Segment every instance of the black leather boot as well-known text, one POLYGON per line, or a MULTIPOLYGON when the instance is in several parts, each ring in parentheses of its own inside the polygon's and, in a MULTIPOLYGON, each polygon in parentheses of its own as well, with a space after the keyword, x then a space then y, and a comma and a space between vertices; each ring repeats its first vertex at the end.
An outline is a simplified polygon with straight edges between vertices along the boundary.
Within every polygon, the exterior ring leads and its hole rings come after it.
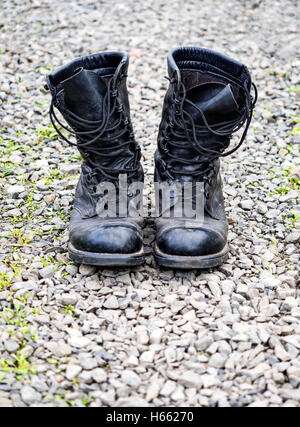
POLYGON ((71 259, 81 263, 106 266, 113 265, 141 265, 144 260, 140 210, 142 201, 143 170, 140 161, 140 148, 135 141, 130 118, 130 113, 126 81, 128 66, 128 56, 120 52, 105 52, 75 59, 67 65, 60 68, 47 77, 47 85, 52 95, 50 114, 52 123, 63 140, 77 147, 83 158, 82 170, 76 193, 73 213, 70 225, 70 235, 69 252, 71 259), (76 136, 76 143, 70 141, 58 126, 76 136), (56 106, 69 126, 62 123, 55 111, 56 106), (131 184, 137 182, 140 186, 131 190, 131 184))
POLYGON ((250 124, 257 95, 255 85, 255 100, 250 94, 252 82, 249 72, 244 65, 221 54, 205 49, 193 47, 184 47, 173 50, 168 57, 168 68, 170 85, 165 98, 158 140, 158 146, 155 157, 155 185, 167 184, 174 187, 176 191, 170 192, 170 209, 165 216, 162 199, 166 190, 156 189, 157 211, 157 237, 155 249, 155 256, 158 264, 169 267, 184 268, 207 268, 222 264, 228 258, 228 248, 227 244, 228 226, 225 214, 220 169, 220 158, 229 155, 239 148, 243 142, 250 124), (174 194, 184 187, 186 182, 192 183, 191 198, 194 213, 196 204, 202 197, 203 205, 203 215, 186 216, 182 208, 180 215, 174 213, 175 205, 185 200, 185 196, 178 199, 174 194), (245 123, 245 128, 240 141, 234 148, 227 151, 232 134, 241 128, 245 123), (201 188, 201 192, 195 188, 201 188))

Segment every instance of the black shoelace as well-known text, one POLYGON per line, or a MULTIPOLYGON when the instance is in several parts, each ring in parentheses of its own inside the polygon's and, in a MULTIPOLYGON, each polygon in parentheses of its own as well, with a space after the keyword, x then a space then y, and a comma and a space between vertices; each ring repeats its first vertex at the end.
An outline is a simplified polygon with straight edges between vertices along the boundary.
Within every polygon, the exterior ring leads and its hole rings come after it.
POLYGON ((104 97, 103 104, 103 116, 101 120, 94 121, 88 120, 82 118, 60 105, 57 95, 53 96, 49 112, 51 123, 60 137, 71 146, 77 147, 92 170, 87 177, 89 183, 95 178, 102 176, 112 180, 117 180, 120 174, 124 173, 129 178, 137 173, 141 156, 140 147, 135 141, 130 119, 123 114, 123 105, 117 102, 118 91, 112 86, 113 76, 108 82, 107 92, 104 97), (122 169, 118 168, 118 170, 100 165, 94 159, 98 156, 112 161, 116 156, 111 154, 112 149, 115 151, 131 144, 135 148, 132 157, 128 159, 128 165, 122 169), (127 133, 129 134, 129 138, 124 142, 103 147, 102 143, 113 142, 127 133), (60 107, 60 110, 66 120, 73 129, 67 126, 60 121, 55 112, 55 108, 60 107), (58 125, 72 135, 76 137, 77 143, 71 141, 59 130, 58 125), (117 111, 118 117, 114 117, 117 111))
MULTIPOLYGON (((252 118, 253 110, 257 100, 257 89, 254 83, 252 83, 255 93, 254 100, 249 91, 246 82, 240 87, 243 91, 245 98, 245 106, 239 118, 214 124, 209 124, 203 111, 196 105, 186 97, 186 90, 184 84, 180 82, 177 94, 171 106, 171 111, 168 120, 167 132, 164 132, 163 137, 164 143, 159 146, 166 160, 162 160, 162 165, 163 172, 170 180, 174 179, 174 173, 181 175, 185 175, 188 173, 174 168, 173 163, 185 165, 192 165, 197 167, 193 172, 189 172, 189 176, 202 177, 203 181, 210 181, 215 172, 214 165, 214 161, 220 157, 225 157, 233 153, 240 148, 246 137, 252 118), (172 147, 177 148, 184 148, 190 143, 194 150, 201 156, 201 161, 183 158, 177 155, 173 155, 171 151, 172 147), (243 126, 246 121, 246 126, 239 142, 234 148, 224 153, 228 145, 228 139, 243 126), (224 137, 215 140, 216 150, 203 146, 198 138, 210 134, 220 137, 224 137), (189 104, 193 107, 200 113, 203 123, 200 125, 195 124, 193 117, 184 108, 185 103, 189 104), (204 164, 208 164, 207 168, 203 170, 204 164), (178 139, 186 144, 179 143, 178 139)), ((173 84, 178 82, 174 79, 166 78, 173 84)))

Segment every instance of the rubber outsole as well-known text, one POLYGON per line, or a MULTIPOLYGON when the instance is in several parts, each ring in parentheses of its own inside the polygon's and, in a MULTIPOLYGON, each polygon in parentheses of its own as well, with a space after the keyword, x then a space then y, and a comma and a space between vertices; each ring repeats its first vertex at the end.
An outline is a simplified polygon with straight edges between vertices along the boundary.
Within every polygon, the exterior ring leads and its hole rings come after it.
POLYGON ((105 254, 89 252, 81 251, 74 248, 72 244, 69 244, 69 255, 71 259, 78 263, 82 264, 100 266, 136 266, 144 264, 145 258, 143 249, 137 253, 131 254, 105 254))
POLYGON ((154 254, 157 264, 161 266, 166 267, 178 269, 205 269, 219 266, 223 264, 228 258, 228 254, 229 250, 227 245, 221 252, 214 254, 206 256, 184 256, 172 255, 166 254, 160 251, 156 244, 155 247, 154 254))

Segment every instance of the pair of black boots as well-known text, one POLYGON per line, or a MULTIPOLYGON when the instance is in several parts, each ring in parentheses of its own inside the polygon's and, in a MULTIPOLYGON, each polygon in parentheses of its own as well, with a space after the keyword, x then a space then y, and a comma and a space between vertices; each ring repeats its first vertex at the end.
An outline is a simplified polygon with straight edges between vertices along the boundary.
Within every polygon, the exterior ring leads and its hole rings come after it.
MULTIPOLYGON (((157 233, 155 256, 158 264, 168 267, 183 268, 206 268, 220 265, 227 259, 228 253, 227 239, 228 227, 225 214, 220 171, 220 158, 234 152, 244 141, 251 119, 257 95, 254 100, 250 94, 252 82, 248 69, 242 64, 221 54, 205 49, 193 47, 184 47, 173 50, 168 56, 169 88, 165 97, 155 159, 155 173, 157 213, 156 221, 157 233), (202 214, 192 216, 177 208, 186 200, 194 213, 198 199, 202 202, 202 214), (239 143, 232 149, 226 152, 233 132, 239 130, 245 124, 245 128, 239 143), (163 199, 167 191, 168 210, 163 199), (180 188, 185 196, 177 198, 180 188), (189 184, 189 192, 185 190, 189 184)), ((72 259, 80 263, 106 266, 141 265, 144 261, 141 206, 144 175, 140 161, 141 151, 134 138, 126 82, 129 60, 126 54, 119 52, 105 52, 79 58, 53 72, 46 80, 52 95, 50 113, 51 121, 63 140, 77 147, 83 158, 82 171, 76 192, 74 209, 70 226, 69 254, 72 259), (76 143, 70 141, 63 129, 76 136, 76 143), (56 107, 69 125, 63 124, 56 114, 56 107)))

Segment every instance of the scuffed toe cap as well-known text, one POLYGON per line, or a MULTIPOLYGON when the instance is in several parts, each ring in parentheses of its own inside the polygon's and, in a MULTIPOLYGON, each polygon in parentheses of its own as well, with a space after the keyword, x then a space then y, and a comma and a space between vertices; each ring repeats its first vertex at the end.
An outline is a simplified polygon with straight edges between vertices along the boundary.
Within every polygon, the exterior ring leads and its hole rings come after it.
POLYGON ((88 225, 82 224, 72 231, 70 238, 70 242, 77 250, 102 254, 128 254, 137 252, 141 250, 143 245, 142 237, 138 229, 134 228, 133 226, 117 225, 88 225))
POLYGON ((213 230, 200 228, 196 229, 178 227, 167 230, 157 237, 157 245, 160 251, 166 254, 182 256, 204 256, 216 254, 223 250, 226 244, 226 242, 221 234, 213 230))

